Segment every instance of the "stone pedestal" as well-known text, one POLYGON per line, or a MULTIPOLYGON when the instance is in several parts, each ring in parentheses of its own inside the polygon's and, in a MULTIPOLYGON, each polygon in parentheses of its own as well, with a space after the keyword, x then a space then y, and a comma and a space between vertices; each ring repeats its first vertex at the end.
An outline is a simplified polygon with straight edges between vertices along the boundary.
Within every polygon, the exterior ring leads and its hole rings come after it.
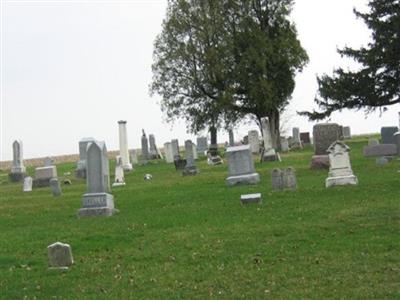
POLYGON ((118 212, 118 210, 114 208, 114 203, 112 195, 107 193, 89 193, 83 195, 82 204, 82 208, 78 210, 78 217, 101 216, 111 216, 118 212))
POLYGON ((260 178, 259 174, 255 172, 254 164, 252 158, 250 147, 251 146, 245 145, 243 146, 229 147, 226 152, 226 154, 228 161, 228 169, 229 175, 225 182, 229 186, 233 186, 241 184, 256 184, 260 182, 260 178))
POLYGON ((119 130, 119 138, 120 154, 122 161, 122 166, 125 171, 131 171, 133 168, 131 163, 130 162, 129 152, 128 147, 127 132, 126 125, 127 121, 120 120, 119 122, 118 120, 119 130))
POLYGON ((60 184, 57 178, 53 178, 49 180, 49 184, 52 192, 53 197, 57 197, 61 196, 62 193, 60 184))

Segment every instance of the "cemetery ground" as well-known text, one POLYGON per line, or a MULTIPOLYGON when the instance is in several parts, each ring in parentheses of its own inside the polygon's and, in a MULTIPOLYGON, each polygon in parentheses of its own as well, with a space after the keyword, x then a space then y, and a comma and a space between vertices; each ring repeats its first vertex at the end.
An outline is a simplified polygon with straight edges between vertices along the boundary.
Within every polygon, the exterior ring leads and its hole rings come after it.
MULTIPOLYGON (((366 137, 345 141, 351 148, 352 167, 360 185, 325 189, 328 170, 310 170, 309 165, 313 152, 311 148, 282 155, 283 163, 255 163, 262 180, 259 185, 228 188, 225 183, 228 172, 226 164, 213 167, 207 165, 204 159, 198 162, 200 173, 196 176, 183 177, 173 166, 160 161, 155 161, 146 166, 137 166, 134 172, 125 174, 126 186, 113 189, 115 204, 120 213, 111 217, 76 219, 86 187, 85 181, 73 179, 71 186, 63 185, 63 196, 54 199, 49 188, 38 188, 29 193, 22 193, 22 184, 8 183, 5 171, 0 174, 0 299, 190 299, 194 298, 249 299, 324 299, 328 298, 393 299, 400 297, 400 217, 399 160, 395 159, 382 168, 375 165, 375 158, 362 157, 362 147, 368 143, 366 137), (47 246, 57 241, 71 244, 75 264, 67 271, 49 270, 47 263, 47 246), (272 192, 270 175, 272 167, 295 167, 299 186, 298 191, 272 192), (263 204, 244 206, 240 205, 240 194, 262 192, 263 204), (144 181, 143 177, 147 172, 153 175, 153 181, 144 181)), ((74 172, 75 164, 57 165, 60 180, 65 172, 74 172)), ((114 161, 109 170, 114 174, 114 161)), ((34 171, 28 168, 29 175, 34 171)))

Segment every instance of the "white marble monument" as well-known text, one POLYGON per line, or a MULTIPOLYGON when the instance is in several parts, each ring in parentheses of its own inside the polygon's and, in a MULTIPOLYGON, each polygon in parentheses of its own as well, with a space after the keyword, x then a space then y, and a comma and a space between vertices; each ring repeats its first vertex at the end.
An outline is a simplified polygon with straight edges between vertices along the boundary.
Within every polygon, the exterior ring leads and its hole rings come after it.
POLYGON ((23 163, 23 148, 22 141, 16 140, 15 140, 12 145, 13 151, 13 160, 11 170, 9 175, 10 181, 15 182, 22 181, 26 174, 26 169, 23 163))
POLYGON ((123 120, 119 120, 121 121, 118 121, 119 129, 119 140, 120 154, 122 161, 122 166, 125 171, 131 171, 133 168, 131 163, 130 162, 129 152, 128 147, 127 133, 126 124, 127 122, 123 120))
POLYGON ((124 171, 123 166, 122 159, 120 156, 116 156, 116 157, 115 176, 113 185, 112 185, 113 187, 124 186, 125 184, 124 175, 124 171))
POLYGON ((228 160, 228 169, 229 175, 226 181, 227 185, 231 186, 243 184, 255 184, 259 183, 260 179, 259 175, 255 170, 250 147, 249 145, 244 145, 240 146, 236 146, 228 148, 225 154, 228 160))

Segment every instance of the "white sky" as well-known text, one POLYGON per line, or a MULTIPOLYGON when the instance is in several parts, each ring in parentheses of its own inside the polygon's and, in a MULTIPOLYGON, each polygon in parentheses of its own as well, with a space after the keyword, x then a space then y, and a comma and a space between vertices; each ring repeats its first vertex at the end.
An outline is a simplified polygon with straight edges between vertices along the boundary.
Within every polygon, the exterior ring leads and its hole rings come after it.
MULTIPOLYGON (((1 0, 1 135, 0 160, 12 160, 12 143, 16 138, 23 141, 25 158, 77 153, 79 139, 90 136, 106 141, 109 150, 118 149, 118 120, 123 119, 127 120, 129 148, 140 147, 141 128, 145 129, 147 134, 154 133, 159 146, 172 138, 178 137, 182 145, 184 139, 195 137, 187 134, 185 123, 177 123, 173 126, 162 121, 162 115, 158 103, 159 97, 151 98, 148 93, 151 76, 153 41, 160 31, 167 0, 55 1, 35 1, 1 0)), ((291 116, 288 127, 300 127, 301 131, 312 131, 312 124, 305 118, 296 116, 295 112, 315 107, 313 100, 317 89, 316 74, 331 73, 334 67, 349 65, 336 52, 336 48, 346 45, 356 47, 369 41, 369 32, 362 21, 355 18, 352 11, 353 7, 364 9, 368 0, 297 0, 292 17, 296 23, 300 40, 310 56, 310 62, 304 72, 297 77, 297 85, 287 115, 291 116)), ((331 120, 352 127, 352 134, 378 132, 381 126, 398 124, 397 112, 400 106, 392 106, 381 118, 378 113, 366 117, 363 111, 335 113, 331 120)), ((255 128, 255 123, 236 129, 236 138, 244 136, 249 128, 255 128)), ((228 138, 222 132, 219 136, 219 143, 228 138)))

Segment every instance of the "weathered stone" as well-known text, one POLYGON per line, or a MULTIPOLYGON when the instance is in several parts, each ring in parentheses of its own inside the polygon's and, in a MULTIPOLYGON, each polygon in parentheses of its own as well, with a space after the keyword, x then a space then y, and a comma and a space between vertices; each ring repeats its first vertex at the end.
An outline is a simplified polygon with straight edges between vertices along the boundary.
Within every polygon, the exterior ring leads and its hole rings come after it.
POLYGON ((292 136, 291 143, 290 145, 291 149, 301 149, 303 147, 301 142, 300 135, 300 129, 298 127, 294 127, 293 129, 292 127, 292 136))
POLYGON ((78 210, 78 217, 95 216, 110 216, 119 211, 114 208, 113 196, 109 194, 110 190, 109 165, 106 146, 104 142, 93 142, 88 144, 87 155, 87 192, 83 196, 82 202, 83 208, 78 210))
POLYGON ((32 191, 32 185, 33 181, 32 177, 29 176, 24 178, 23 187, 23 192, 28 192, 32 191))
POLYGON ((180 170, 184 170, 186 165, 186 159, 183 159, 179 157, 175 159, 174 160, 174 164, 176 171, 180 170))
POLYGON ((208 149, 208 144, 207 137, 198 137, 197 140, 197 152, 200 154, 204 155, 205 153, 208 149))
POLYGON ((351 128, 348 126, 344 126, 343 129, 343 135, 344 139, 351 139, 351 128))
POLYGON ((48 259, 49 267, 54 268, 61 268, 66 269, 71 266, 74 262, 73 260, 71 248, 69 244, 65 244, 60 242, 57 242, 47 247, 48 251, 48 259))
POLYGON ((310 133, 308 132, 304 132, 300 133, 300 140, 303 146, 307 146, 311 144, 310 133))
POLYGON ((45 167, 50 166, 52 166, 54 164, 54 160, 50 157, 46 157, 44 160, 44 165, 45 167))
POLYGON ((339 139, 339 125, 334 123, 324 123, 322 124, 318 124, 313 127, 314 146, 315 150, 315 155, 328 155, 327 150, 332 144, 333 143, 339 139))
POLYGON ((394 134, 397 132, 398 132, 398 127, 394 126, 390 127, 382 127, 381 130, 381 144, 395 144, 394 134))
POLYGON ((263 139, 264 147, 262 152, 262 156, 261 160, 265 162, 266 161, 274 161, 278 160, 277 154, 273 146, 271 134, 270 126, 268 118, 262 118, 261 121, 262 128, 263 134, 263 139))
POLYGON ((119 156, 116 157, 115 175, 114 182, 112 186, 114 187, 123 186, 125 185, 124 176, 124 170, 122 164, 122 158, 119 156))
POLYGON ((240 199, 242 204, 250 204, 254 203, 258 204, 262 203, 262 198, 261 193, 253 193, 255 194, 251 194, 241 195, 241 199, 240 199))
POLYGON ((49 184, 52 192, 53 197, 58 197, 62 195, 60 184, 57 178, 52 178, 49 180, 49 184))
POLYGON ((289 142, 287 138, 281 137, 280 141, 281 151, 284 152, 288 152, 290 150, 289 146, 289 142))
POLYGON ((171 142, 173 156, 174 160, 178 160, 176 159, 180 158, 179 149, 179 143, 178 139, 172 139, 171 142))
POLYGON ((185 140, 185 148, 186 160, 186 164, 182 174, 185 176, 194 175, 196 175, 198 172, 193 155, 193 147, 192 142, 191 140, 187 140, 186 142, 185 140))
POLYGON ((358 178, 354 175, 351 167, 349 154, 350 148, 342 142, 336 141, 328 148, 330 167, 329 176, 326 180, 326 188, 340 185, 358 185, 358 178))
POLYGON ((172 147, 172 144, 169 142, 168 142, 164 144, 164 147, 165 159, 167 163, 173 163, 174 161, 174 155, 172 147))
POLYGON ((158 159, 159 157, 156 144, 155 138, 156 137, 152 134, 149 135, 150 152, 149 154, 151 159, 158 159))
POLYGON ((193 156, 194 160, 197 160, 198 158, 197 146, 193 143, 192 142, 192 146, 193 156))
POLYGON ((22 141, 16 140, 15 140, 12 145, 13 149, 13 160, 11 170, 9 174, 9 177, 10 181, 15 182, 19 182, 23 180, 26 175, 26 169, 23 163, 23 148, 22 141))
POLYGON ((223 159, 218 155, 211 155, 211 153, 210 153, 208 154, 207 155, 207 161, 208 165, 216 166, 217 165, 223 164, 223 159))
POLYGON ((278 168, 274 168, 271 173, 271 177, 272 187, 273 191, 280 191, 284 189, 283 184, 283 180, 282 171, 278 168))
POLYGON ((150 159, 149 156, 150 156, 149 151, 148 139, 147 138, 144 129, 142 129, 141 145, 142 155, 142 163, 148 163, 146 162, 150 159))
POLYGON ((329 169, 330 164, 329 163, 329 156, 327 155, 314 155, 312 158, 310 169, 329 169))
POLYGON ((50 186, 50 179, 55 178, 57 178, 57 171, 56 166, 48 166, 46 167, 41 167, 35 168, 35 178, 33 181, 33 187, 41 187, 50 186))
POLYGON ((254 154, 259 154, 260 152, 260 148, 259 135, 257 130, 253 130, 248 132, 248 139, 251 151, 254 154))
POLYGON ((230 129, 229 132, 229 146, 234 146, 235 142, 234 141, 234 133, 232 129, 230 129))
POLYGON ((295 171, 293 168, 289 167, 290 168, 284 169, 282 170, 277 168, 275 169, 271 172, 272 186, 273 191, 292 190, 298 189, 297 188, 297 181, 295 171))
POLYGON ((129 151, 130 153, 130 155, 131 163, 135 165, 139 163, 137 151, 133 149, 129 151))
POLYGON ((240 184, 255 184, 259 183, 260 179, 259 174, 255 172, 254 164, 251 153, 250 146, 246 145, 241 146, 237 146, 228 148, 226 154, 228 161, 228 168, 229 176, 226 180, 227 186, 232 186, 240 184))
POLYGON ((133 168, 131 163, 130 162, 129 152, 128 147, 127 133, 126 124, 127 122, 123 120, 119 120, 121 121, 118 121, 119 129, 119 139, 120 155, 122 162, 122 168, 126 171, 131 171, 133 168))
POLYGON ((79 141, 79 160, 77 164, 77 167, 75 171, 75 175, 77 178, 86 179, 86 155, 87 147, 88 143, 96 141, 95 140, 95 139, 91 137, 87 137, 89 138, 84 138, 79 141))
POLYGON ((397 155, 398 152, 397 147, 395 144, 377 144, 379 145, 371 146, 366 146, 363 148, 363 152, 364 156, 368 157, 373 156, 388 156, 397 155))
POLYGON ((380 166, 384 166, 388 164, 389 163, 389 159, 388 158, 383 156, 383 157, 376 158, 376 165, 380 166))
POLYGON ((343 130, 343 126, 341 125, 339 125, 338 132, 338 140, 343 140, 344 138, 343 130))

